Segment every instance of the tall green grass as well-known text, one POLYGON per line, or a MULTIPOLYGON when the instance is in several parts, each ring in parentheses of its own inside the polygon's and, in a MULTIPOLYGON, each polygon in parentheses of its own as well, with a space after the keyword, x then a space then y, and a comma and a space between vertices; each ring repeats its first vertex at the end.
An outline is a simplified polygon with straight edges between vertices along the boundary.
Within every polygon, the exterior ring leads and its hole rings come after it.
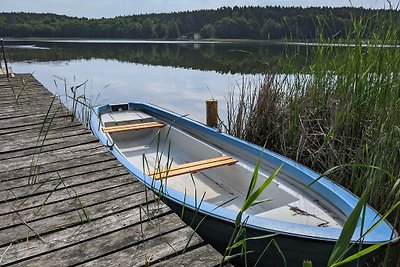
POLYGON ((75 80, 71 85, 65 78, 54 76, 56 79, 53 81, 57 89, 59 85, 58 85, 57 81, 61 81, 64 92, 64 95, 61 96, 65 98, 63 102, 68 109, 70 113, 71 117, 71 121, 78 119, 85 127, 90 128, 90 120, 93 109, 93 102, 97 101, 100 95, 100 92, 95 99, 87 93, 87 84, 88 80, 79 84, 77 84, 75 80))
MULTIPOLYGON (((246 80, 228 100, 228 117, 227 126, 228 132, 257 144, 266 143, 266 147, 287 156, 321 172, 340 166, 329 176, 358 195, 362 195, 368 184, 373 188, 366 197, 368 203, 382 213, 391 209, 400 199, 400 49, 399 45, 400 25, 396 16, 382 17, 378 13, 372 17, 355 20, 343 39, 335 40, 324 34, 324 21, 320 20, 317 24, 320 29, 319 45, 308 46, 306 55, 300 53, 293 57, 282 58, 280 73, 266 74, 263 82, 256 86, 246 80), (307 64, 302 67, 296 66, 297 61, 304 60, 305 55, 307 64)), ((398 220, 399 209, 391 213, 389 220, 400 231, 398 220)), ((394 255, 391 264, 398 262, 399 256, 394 255)))
POLYGON ((254 169, 253 173, 244 202, 236 217, 234 227, 231 236, 224 253, 220 266, 222 266, 224 262, 236 257, 242 257, 243 259, 244 266, 248 267, 248 254, 252 252, 247 250, 247 241, 265 239, 268 241, 264 250, 256 261, 255 266, 256 266, 272 243, 282 255, 284 266, 286 266, 286 260, 284 255, 280 250, 279 246, 273 238, 276 234, 271 234, 259 236, 253 236, 247 237, 246 232, 246 225, 249 217, 242 218, 247 210, 253 206, 269 201, 269 199, 261 200, 259 198, 262 193, 269 185, 277 175, 282 167, 281 166, 275 171, 256 189, 256 187, 261 159, 261 155, 254 169), (240 253, 233 254, 234 250, 240 248, 240 253))

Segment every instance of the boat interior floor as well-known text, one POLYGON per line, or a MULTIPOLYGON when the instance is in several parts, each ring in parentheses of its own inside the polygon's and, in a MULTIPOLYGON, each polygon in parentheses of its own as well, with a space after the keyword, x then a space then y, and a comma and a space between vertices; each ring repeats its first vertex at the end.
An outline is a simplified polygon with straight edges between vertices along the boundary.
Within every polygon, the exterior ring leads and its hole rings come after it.
MULTIPOLYGON (((208 202, 217 206, 222 205, 226 208, 234 210, 240 210, 244 202, 253 173, 255 164, 237 156, 228 154, 222 150, 190 135, 174 127, 168 126, 162 128, 144 127, 139 130, 128 130, 109 132, 108 135, 119 151, 138 169, 143 173, 160 179, 166 186, 193 198, 208 202)), ((309 195, 303 189, 300 194, 298 188, 283 178, 279 174, 263 192, 258 200, 263 202, 248 209, 245 213, 267 218, 323 227, 342 227, 343 219, 323 203, 317 196, 309 195)), ((149 115, 140 113, 134 118, 121 111, 123 118, 131 118, 123 122, 113 121, 120 119, 117 114, 107 115, 105 127, 132 127, 123 125, 135 123, 154 123, 149 115)), ((271 170, 260 168, 256 188, 260 186, 271 174, 271 170)))

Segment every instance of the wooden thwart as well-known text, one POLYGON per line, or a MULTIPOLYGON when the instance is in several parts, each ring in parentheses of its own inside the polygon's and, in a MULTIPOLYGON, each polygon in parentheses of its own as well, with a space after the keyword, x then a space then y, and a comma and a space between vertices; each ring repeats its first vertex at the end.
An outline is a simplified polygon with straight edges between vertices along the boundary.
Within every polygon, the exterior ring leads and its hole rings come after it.
POLYGON ((180 175, 190 173, 194 173, 203 170, 211 168, 218 167, 226 165, 232 165, 238 162, 238 161, 228 156, 219 157, 203 160, 197 161, 174 166, 167 170, 155 170, 148 173, 148 175, 153 177, 153 178, 158 180, 167 178, 180 175))
POLYGON ((124 125, 105 127, 102 128, 102 129, 104 133, 112 133, 126 131, 132 131, 144 129, 155 128, 161 128, 165 126, 165 124, 158 122, 149 122, 145 123, 141 123, 124 125))

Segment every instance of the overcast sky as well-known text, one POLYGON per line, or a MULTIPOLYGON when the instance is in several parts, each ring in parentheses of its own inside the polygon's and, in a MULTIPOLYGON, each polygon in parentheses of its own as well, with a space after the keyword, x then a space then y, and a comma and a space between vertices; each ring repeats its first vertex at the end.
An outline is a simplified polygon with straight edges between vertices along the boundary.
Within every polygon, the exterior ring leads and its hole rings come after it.
MULTIPOLYGON (((99 17, 112 17, 122 15, 126 15, 146 13, 154 13, 203 9, 214 9, 223 6, 246 6, 250 5, 257 6, 277 5, 286 6, 301 6, 305 7, 312 6, 350 6, 370 8, 388 8, 390 4, 385 0, 285 0, 270 0, 266 1, 256 0, 165 0, 0 0, 0 12, 46 12, 73 16, 94 18, 99 17)), ((391 2, 397 5, 400 0, 392 0, 391 2)))

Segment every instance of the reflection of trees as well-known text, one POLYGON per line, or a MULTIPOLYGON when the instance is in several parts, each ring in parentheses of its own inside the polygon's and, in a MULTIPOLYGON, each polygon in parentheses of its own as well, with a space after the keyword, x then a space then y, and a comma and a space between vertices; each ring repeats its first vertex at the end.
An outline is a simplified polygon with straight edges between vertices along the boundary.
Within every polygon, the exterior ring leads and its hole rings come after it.
MULTIPOLYGON (((33 60, 41 62, 80 59, 90 59, 94 58, 107 59, 115 59, 119 61, 153 65, 180 67, 185 68, 203 70, 210 70, 225 73, 243 73, 252 74, 265 72, 267 68, 273 68, 277 63, 283 51, 282 46, 276 45, 257 43, 215 44, 202 44, 195 48, 193 44, 189 43, 183 44, 162 44, 158 43, 136 44, 98 44, 90 43, 86 44, 78 43, 56 43, 30 42, 30 44, 49 47, 51 49, 46 50, 36 49, 8 49, 9 58, 13 61, 22 61, 33 60)), ((26 42, 22 43, 14 42, 14 44, 26 45, 26 42)))

